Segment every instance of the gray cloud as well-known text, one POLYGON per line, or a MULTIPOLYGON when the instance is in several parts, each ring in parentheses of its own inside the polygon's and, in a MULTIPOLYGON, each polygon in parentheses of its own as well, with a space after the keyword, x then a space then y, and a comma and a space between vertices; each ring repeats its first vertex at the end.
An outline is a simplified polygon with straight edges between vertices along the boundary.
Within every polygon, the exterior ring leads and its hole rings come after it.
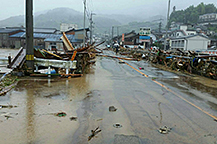
MULTIPOLYGON (((99 14, 117 14, 138 15, 142 17, 143 16, 149 16, 161 14, 162 15, 166 15, 167 9, 168 0, 87 0, 87 4, 88 8, 89 11, 93 11, 99 14)), ((34 4, 34 12, 37 12, 52 9, 59 7, 68 7, 76 10, 82 12, 83 10, 83 0, 33 0, 34 4)), ((22 15, 26 14, 25 13, 25 0, 9 0, 5 1, 1 2, 0 16, 0 20, 13 16, 22 15)), ((175 5, 177 9, 184 9, 191 5, 197 5, 202 2, 206 4, 213 3, 216 7, 217 5, 217 4, 216 0, 190 0, 186 1, 176 0, 171 0, 171 8, 175 5)))

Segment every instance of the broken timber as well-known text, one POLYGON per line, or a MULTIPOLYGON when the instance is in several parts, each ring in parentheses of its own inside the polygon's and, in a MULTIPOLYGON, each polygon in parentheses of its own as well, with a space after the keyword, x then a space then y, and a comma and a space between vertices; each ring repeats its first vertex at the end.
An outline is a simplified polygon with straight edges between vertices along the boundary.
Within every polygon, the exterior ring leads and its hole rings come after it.
POLYGON ((74 49, 72 45, 65 34, 65 32, 63 32, 63 36, 60 38, 63 40, 64 46, 65 44, 66 49, 63 50, 67 53, 69 51, 75 50, 74 49))

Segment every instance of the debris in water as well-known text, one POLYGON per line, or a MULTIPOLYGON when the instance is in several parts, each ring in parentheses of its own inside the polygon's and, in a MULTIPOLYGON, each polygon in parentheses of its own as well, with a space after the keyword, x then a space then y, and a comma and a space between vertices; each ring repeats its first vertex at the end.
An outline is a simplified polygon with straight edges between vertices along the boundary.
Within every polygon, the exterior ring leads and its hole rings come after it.
POLYGON ((57 115, 55 116, 61 117, 65 117, 67 114, 65 112, 61 112, 54 115, 57 115))
POLYGON ((217 119, 214 119, 215 122, 217 122, 217 119))
POLYGON ((144 70, 144 68, 140 67, 139 68, 140 70, 144 70))
POLYGON ((5 108, 10 108, 8 109, 13 108, 18 106, 8 105, 0 105, 0 109, 5 108))
POLYGON ((122 61, 119 61, 119 64, 124 64, 126 62, 122 61))
POLYGON ((99 127, 96 128, 95 130, 91 130, 91 135, 88 137, 88 141, 89 141, 100 132, 102 131, 99 129, 99 127), (99 129, 99 130, 98 129, 99 129), (98 131, 97 130, 98 130, 98 131))
POLYGON ((117 123, 113 125, 115 128, 121 128, 123 126, 119 123, 117 123))
POLYGON ((8 120, 10 118, 14 118, 12 116, 6 115, 5 114, 5 118, 8 120))
POLYGON ((159 132, 162 134, 168 134, 171 130, 172 129, 166 126, 162 126, 164 127, 159 128, 159 132))
POLYGON ((114 112, 118 109, 113 106, 110 106, 109 108, 109 112, 114 112))
POLYGON ((77 121, 77 117, 70 117, 70 120, 73 121, 77 121))

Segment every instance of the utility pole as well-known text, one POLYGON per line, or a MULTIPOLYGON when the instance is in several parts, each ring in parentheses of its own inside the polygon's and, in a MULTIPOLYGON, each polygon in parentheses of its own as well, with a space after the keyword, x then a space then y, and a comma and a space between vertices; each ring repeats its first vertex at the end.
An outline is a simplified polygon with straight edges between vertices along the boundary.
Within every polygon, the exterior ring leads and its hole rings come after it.
POLYGON ((85 31, 85 25, 86 11, 86 0, 84 0, 84 20, 83 24, 84 24, 83 37, 83 46, 85 46, 85 34, 86 36, 85 31))
POLYGON ((161 33, 162 22, 160 20, 159 27, 159 33, 161 33))
POLYGON ((92 43, 93 35, 93 20, 92 16, 97 14, 93 13, 91 13, 90 22, 90 43, 92 43))
POLYGON ((33 71, 34 69, 34 57, 33 40, 33 0, 26 0, 26 61, 27 67, 33 71))
POLYGON ((111 41, 113 45, 113 41, 114 31, 114 26, 112 26, 112 40, 111 41))
POLYGON ((168 35, 168 31, 169 25, 168 26, 169 19, 170 5, 170 0, 169 0, 168 5, 168 9, 167 18, 166 31, 166 35, 164 43, 164 52, 166 49, 167 39, 168 35))
POLYGON ((117 36, 119 36, 119 26, 117 26, 117 36))

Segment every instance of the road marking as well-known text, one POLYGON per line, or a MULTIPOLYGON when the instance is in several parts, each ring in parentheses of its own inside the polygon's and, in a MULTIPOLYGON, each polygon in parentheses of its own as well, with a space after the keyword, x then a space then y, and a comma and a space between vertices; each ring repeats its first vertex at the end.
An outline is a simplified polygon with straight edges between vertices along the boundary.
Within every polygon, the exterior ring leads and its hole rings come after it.
MULTIPOLYGON (((217 117, 209 113, 196 105, 186 99, 172 90, 167 87, 159 82, 153 79, 152 80, 152 81, 164 88, 172 93, 177 96, 184 101, 196 108, 207 115, 211 117, 215 120, 217 121, 217 117)), ((120 59, 118 59, 122 62, 123 62, 130 67, 138 72, 144 76, 148 78, 148 75, 145 74, 132 66, 126 62, 120 59)))

